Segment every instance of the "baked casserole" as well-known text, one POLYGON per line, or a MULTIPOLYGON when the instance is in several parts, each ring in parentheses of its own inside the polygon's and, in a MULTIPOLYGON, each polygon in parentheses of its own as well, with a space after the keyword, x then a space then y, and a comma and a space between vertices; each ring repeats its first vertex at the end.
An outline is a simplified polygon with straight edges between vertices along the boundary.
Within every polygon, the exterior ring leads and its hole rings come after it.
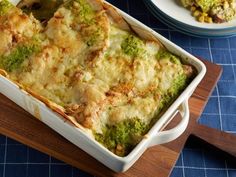
POLYGON ((121 16, 113 9, 99 0, 70 0, 65 2, 57 8, 52 18, 49 19, 46 26, 34 18, 33 14, 27 15, 20 9, 12 5, 6 0, 1 0, 0 5, 0 74, 15 82, 18 86, 46 104, 50 108, 81 129, 102 144, 111 151, 120 156, 126 156, 145 135, 161 115, 195 76, 195 68, 185 62, 179 57, 167 51, 165 47, 156 39, 150 40, 137 35, 121 16))

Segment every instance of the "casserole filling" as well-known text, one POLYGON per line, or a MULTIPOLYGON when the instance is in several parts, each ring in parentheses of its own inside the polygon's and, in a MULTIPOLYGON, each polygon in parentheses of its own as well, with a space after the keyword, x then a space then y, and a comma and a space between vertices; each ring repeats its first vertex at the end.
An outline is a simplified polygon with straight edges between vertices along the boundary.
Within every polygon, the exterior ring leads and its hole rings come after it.
POLYGON ((120 156, 126 156, 144 136, 160 116, 163 111, 172 103, 194 77, 195 69, 190 65, 184 63, 180 58, 169 52, 156 40, 143 39, 121 23, 120 19, 114 19, 99 0, 73 0, 67 1, 58 8, 45 27, 31 15, 26 15, 19 9, 9 4, 6 0, 1 0, 0 5, 0 34, 2 41, 0 45, 0 73, 5 73, 6 77, 10 79, 68 120, 72 122, 75 126, 79 127, 111 151, 120 156))
POLYGON ((212 23, 212 22, 216 23, 220 23, 227 22, 235 18, 236 14, 236 1, 234 0, 181 0, 183 6, 188 8, 192 11, 192 15, 197 18, 197 19, 199 22, 203 22, 212 23))

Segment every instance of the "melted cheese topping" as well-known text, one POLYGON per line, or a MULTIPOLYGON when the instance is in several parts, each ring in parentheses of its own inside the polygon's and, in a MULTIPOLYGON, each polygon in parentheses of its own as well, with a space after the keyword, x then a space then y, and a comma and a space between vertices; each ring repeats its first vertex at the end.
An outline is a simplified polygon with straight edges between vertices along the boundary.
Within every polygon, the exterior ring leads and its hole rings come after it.
POLYGON ((151 41, 144 41, 129 32, 117 28, 109 19, 105 11, 99 8, 93 8, 88 4, 85 6, 81 5, 85 0, 78 0, 60 7, 49 21, 45 29, 41 30, 42 28, 38 22, 32 17, 27 16, 17 9, 11 10, 5 15, 0 17, 0 35, 3 42, 0 45, 0 55, 6 58, 13 49, 21 43, 29 44, 33 39, 37 37, 36 43, 40 46, 40 50, 30 53, 26 60, 21 63, 18 68, 9 73, 11 79, 19 83, 25 87, 42 96, 63 107, 67 115, 75 118, 80 124, 96 133, 102 133, 105 125, 113 125, 128 119, 138 118, 148 125, 153 118, 158 113, 162 103, 162 99, 178 77, 186 73, 186 67, 179 62, 174 62, 167 57, 157 58, 157 55, 161 47, 157 42, 151 41), (84 16, 80 14, 83 13, 90 13, 84 16), (17 42, 14 41, 15 37, 17 37, 17 42), (123 47, 128 45, 128 49, 123 47))

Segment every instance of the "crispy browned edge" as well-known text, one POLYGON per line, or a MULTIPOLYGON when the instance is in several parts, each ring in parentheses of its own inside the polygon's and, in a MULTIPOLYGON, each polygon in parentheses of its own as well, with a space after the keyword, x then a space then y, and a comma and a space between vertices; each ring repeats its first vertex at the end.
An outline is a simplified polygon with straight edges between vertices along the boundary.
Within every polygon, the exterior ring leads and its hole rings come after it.
POLYGON ((24 90, 25 91, 37 99, 42 102, 48 107, 55 112, 62 116, 65 120, 69 120, 72 124, 79 128, 83 128, 75 119, 75 118, 66 114, 65 113, 65 109, 62 107, 53 102, 42 96, 36 93, 30 89, 10 79, 8 73, 4 70, 0 69, 0 75, 1 75, 12 82, 18 86, 20 90, 24 90))
MULTIPOLYGON (((157 38, 153 36, 150 32, 143 30, 143 28, 136 26, 128 24, 124 18, 120 15, 114 7, 107 3, 100 0, 88 0, 91 5, 97 10, 103 8, 112 22, 118 27, 122 29, 136 34, 142 38, 149 41, 154 41, 158 43, 161 47, 165 47, 161 44, 161 42, 157 40, 157 38)), ((28 93, 43 103, 52 110, 60 115, 67 120, 68 120, 75 126, 82 129, 86 129, 83 126, 78 123, 74 117, 70 116, 67 115, 65 109, 61 106, 40 95, 36 93, 30 89, 10 79, 7 72, 4 70, 0 69, 0 75, 4 76, 6 78, 11 81, 19 87, 19 89, 26 91, 28 93)))

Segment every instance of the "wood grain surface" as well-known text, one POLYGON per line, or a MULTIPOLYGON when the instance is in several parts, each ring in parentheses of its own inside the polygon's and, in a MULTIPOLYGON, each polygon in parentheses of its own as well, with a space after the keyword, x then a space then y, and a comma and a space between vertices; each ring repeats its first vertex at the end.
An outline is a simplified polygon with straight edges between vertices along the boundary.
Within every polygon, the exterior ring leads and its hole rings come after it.
MULTIPOLYGON (((198 124, 197 121, 203 110, 221 74, 222 70, 219 66, 206 61, 204 61, 208 70, 205 77, 192 96, 189 101, 191 115, 190 118, 190 122, 184 134, 176 140, 166 144, 156 146, 149 148, 133 166, 126 173, 115 173, 84 152, 48 127, 33 117, 11 101, 4 96, 0 94, 0 133, 54 157, 96 176, 107 177, 113 176, 120 177, 141 177, 145 176, 152 177, 168 177, 186 141, 191 134, 198 137, 227 152, 232 155, 236 156, 236 137, 230 134, 224 133, 214 129, 198 124)), ((179 120, 178 116, 168 125, 167 129, 174 126, 179 120)))

